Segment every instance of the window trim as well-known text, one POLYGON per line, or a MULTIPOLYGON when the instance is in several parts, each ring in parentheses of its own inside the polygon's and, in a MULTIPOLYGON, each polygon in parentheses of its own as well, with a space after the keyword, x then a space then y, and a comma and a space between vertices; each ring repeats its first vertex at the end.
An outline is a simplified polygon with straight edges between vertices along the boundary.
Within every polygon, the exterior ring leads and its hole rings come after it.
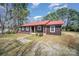
POLYGON ((24 27, 20 28, 23 30, 21 31, 24 31, 24 27))
POLYGON ((20 26, 19 30, 20 32, 22 28, 20 26))
POLYGON ((41 26, 37 26, 37 30, 41 30, 43 28, 41 26))
POLYGON ((52 26, 50 26, 50 32, 55 32, 55 25, 54 27, 54 31, 52 31, 52 26))
POLYGON ((25 31, 28 31, 29 31, 29 27, 25 27, 25 31), (28 30, 27 30, 27 29, 28 29, 28 30))

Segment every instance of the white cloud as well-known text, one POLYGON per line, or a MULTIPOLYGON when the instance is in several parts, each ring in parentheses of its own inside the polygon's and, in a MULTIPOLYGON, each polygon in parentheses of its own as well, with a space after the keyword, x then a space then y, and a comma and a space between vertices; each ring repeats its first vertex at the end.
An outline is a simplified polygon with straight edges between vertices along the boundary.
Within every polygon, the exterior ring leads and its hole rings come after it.
POLYGON ((36 21, 38 21, 42 20, 42 16, 35 16, 32 18, 36 21))
POLYGON ((47 14, 50 14, 52 12, 50 11, 49 10, 47 14))
POLYGON ((35 19, 42 17, 43 16, 34 16, 36 17, 32 17, 35 19))
POLYGON ((49 5, 49 9, 50 8, 61 5, 61 3, 52 3, 49 5))
POLYGON ((32 8, 33 8, 37 7, 40 3, 32 3, 32 8))
POLYGON ((61 8, 68 7, 67 4, 65 4, 61 6, 54 7, 54 10, 61 9, 61 8))
POLYGON ((28 19, 27 23, 28 22, 32 22, 37 21, 41 21, 43 17, 41 16, 35 16, 33 17, 29 16, 28 19))
POLYGON ((66 5, 68 4, 58 3, 53 3, 49 5, 49 8, 52 9, 53 8, 55 10, 60 9, 68 6, 66 5))

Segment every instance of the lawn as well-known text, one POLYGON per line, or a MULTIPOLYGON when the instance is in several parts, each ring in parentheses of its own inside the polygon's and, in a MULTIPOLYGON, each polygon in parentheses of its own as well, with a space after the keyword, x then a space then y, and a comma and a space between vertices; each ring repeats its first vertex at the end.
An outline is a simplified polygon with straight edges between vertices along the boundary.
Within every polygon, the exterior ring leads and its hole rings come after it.
POLYGON ((2 34, 4 35, 0 35, 0 39, 9 39, 13 40, 19 38, 20 37, 29 36, 26 34, 2 34))
POLYGON ((6 34, 2 36, 0 36, 0 55, 3 55, 1 56, 5 55, 9 55, 14 56, 18 55, 29 56, 29 55, 33 56, 40 55, 38 56, 43 55, 41 56, 45 55, 44 56, 48 55, 46 56, 51 55, 67 55, 65 56, 70 55, 79 55, 79 46, 78 48, 79 44, 79 33, 73 32, 62 32, 62 34, 60 35, 49 35, 37 36, 33 34, 6 34), (24 43, 25 42, 27 43, 24 43))

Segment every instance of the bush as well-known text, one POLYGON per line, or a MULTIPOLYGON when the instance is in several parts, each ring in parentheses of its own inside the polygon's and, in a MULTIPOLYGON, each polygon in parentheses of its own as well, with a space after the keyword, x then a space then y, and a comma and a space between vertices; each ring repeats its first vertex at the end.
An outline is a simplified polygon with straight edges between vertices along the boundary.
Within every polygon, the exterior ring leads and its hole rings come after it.
POLYGON ((36 33, 36 36, 43 36, 43 33, 36 33))
POLYGON ((13 31, 7 31, 6 34, 15 34, 15 32, 13 31))

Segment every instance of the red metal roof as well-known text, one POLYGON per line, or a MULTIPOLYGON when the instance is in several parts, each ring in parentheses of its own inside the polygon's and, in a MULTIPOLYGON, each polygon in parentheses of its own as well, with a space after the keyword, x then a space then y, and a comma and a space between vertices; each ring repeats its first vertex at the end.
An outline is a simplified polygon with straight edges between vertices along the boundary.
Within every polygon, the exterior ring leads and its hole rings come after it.
POLYGON ((61 25, 65 23, 61 20, 57 20, 59 21, 51 21, 46 25, 61 25))
POLYGON ((53 21, 47 20, 45 21, 33 22, 21 25, 22 26, 30 26, 43 25, 56 25, 57 24, 62 25, 64 22, 60 20, 56 21, 53 21))
POLYGON ((45 25, 49 22, 51 21, 47 20, 45 21, 33 22, 21 25, 24 26, 32 26, 41 25, 45 25))

